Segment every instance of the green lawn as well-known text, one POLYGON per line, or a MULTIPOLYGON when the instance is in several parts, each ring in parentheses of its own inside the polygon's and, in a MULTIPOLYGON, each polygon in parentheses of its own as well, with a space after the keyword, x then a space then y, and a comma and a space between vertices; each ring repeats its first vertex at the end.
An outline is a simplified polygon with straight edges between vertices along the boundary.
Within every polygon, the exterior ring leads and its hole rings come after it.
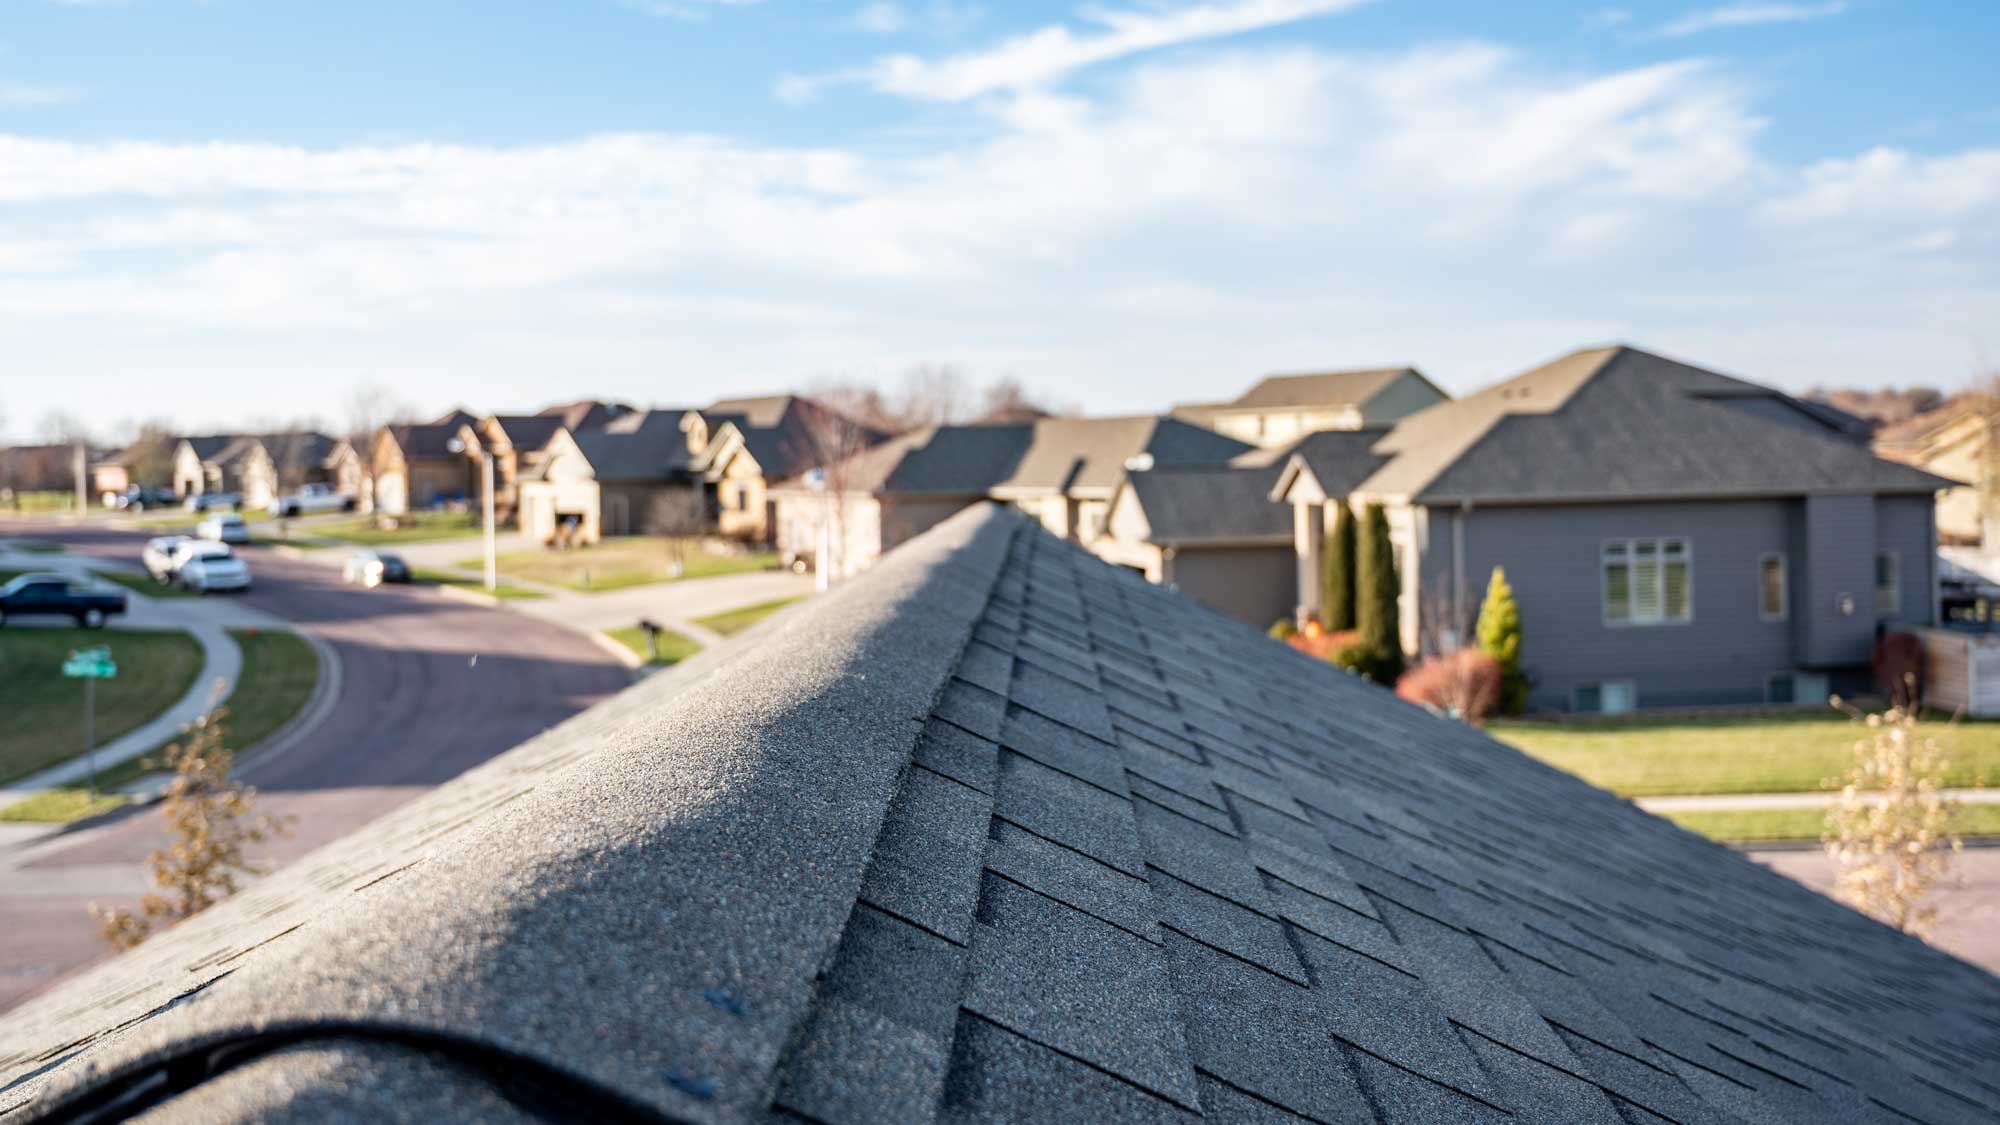
POLYGON ((200 647, 191 635, 177 631, 146 631, 0 628, 0 782, 10 781, 71 758, 82 751, 83 685, 62 675, 60 666, 71 649, 104 645, 118 665, 118 677, 98 682, 96 696, 96 739, 98 746, 153 719, 190 689, 203 664, 200 647))
MULTIPOLYGON (((536 550, 505 553, 498 558, 499 570, 506 576, 582 591, 602 591, 677 580, 670 567, 675 557, 668 540, 659 536, 609 537, 592 546, 567 550, 536 550)), ((677 578, 689 579, 773 569, 780 565, 777 556, 767 551, 728 556, 709 552, 692 542, 684 550, 684 570, 677 578)), ((483 560, 475 558, 455 564, 470 569, 483 568, 483 560)))
MULTIPOLYGON (((649 659, 648 663, 661 666, 673 665, 699 652, 701 645, 681 634, 668 630, 662 630, 658 637, 658 657, 649 659)), ((636 625, 613 630, 605 630, 606 635, 624 645, 642 658, 649 656, 645 632, 636 625)))
POLYGON ((695 619, 695 622, 725 636, 733 635, 752 626, 778 610, 799 600, 800 595, 766 602, 695 619))
MULTIPOLYGON (((294 633, 281 631, 231 630, 231 634, 244 653, 244 670, 227 702, 230 712, 225 745, 238 752, 262 742, 295 716, 310 698, 318 677, 318 659, 314 650, 294 633)), ((66 823, 122 807, 129 798, 105 791, 93 798, 85 786, 67 786, 49 790, 0 811, 0 821, 66 823)), ((127 785, 158 769, 169 741, 147 753, 99 772, 98 789, 108 791, 127 785)))
POLYGON ((412 581, 422 584, 449 586, 491 595, 503 599, 530 599, 547 597, 543 592, 501 581, 492 591, 485 589, 483 577, 469 577, 457 573, 426 568, 412 568, 412 581))
MULTIPOLYGON (((1845 772, 1852 759, 1852 744, 1864 731, 1859 724, 1831 710, 1787 716, 1560 722, 1495 721, 1488 732, 1543 761, 1625 796, 1814 791, 1845 772)), ((2000 722, 1929 723, 1951 765, 1945 783, 1953 787, 1973 787, 2000 781, 2000 722)))
POLYGON ((65 552, 65 546, 60 543, 30 540, 26 541, 17 540, 12 542, 11 549, 18 552, 40 554, 59 554, 65 552))
POLYGON ((375 516, 367 515, 334 522, 313 524, 296 529, 299 533, 293 540, 295 546, 308 546, 307 540, 331 540, 359 545, 378 546, 446 540, 479 536, 482 530, 481 517, 472 513, 442 512, 420 512, 398 517, 403 526, 388 531, 375 525, 375 516))
MULTIPOLYGON (((1780 809, 1776 810, 1736 810, 1661 814, 1683 827, 1716 840, 1733 843, 1810 840, 1819 840, 1826 812, 1819 809, 1780 809)), ((1961 805, 1953 821, 1953 829, 1965 837, 2000 837, 2000 805, 1961 805)))
POLYGON ((23 513, 35 513, 66 512, 74 509, 75 495, 69 491, 44 491, 40 492, 20 492, 14 494, 12 510, 23 513))

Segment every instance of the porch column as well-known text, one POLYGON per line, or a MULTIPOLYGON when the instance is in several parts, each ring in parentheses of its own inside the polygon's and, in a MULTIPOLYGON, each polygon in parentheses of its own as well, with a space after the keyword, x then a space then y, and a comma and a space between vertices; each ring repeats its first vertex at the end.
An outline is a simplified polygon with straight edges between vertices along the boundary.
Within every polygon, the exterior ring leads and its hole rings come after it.
POLYGON ((1295 547, 1297 558, 1297 622, 1302 628, 1307 617, 1316 617, 1320 611, 1321 585, 1319 579, 1324 538, 1324 507, 1317 503, 1294 503, 1295 547))

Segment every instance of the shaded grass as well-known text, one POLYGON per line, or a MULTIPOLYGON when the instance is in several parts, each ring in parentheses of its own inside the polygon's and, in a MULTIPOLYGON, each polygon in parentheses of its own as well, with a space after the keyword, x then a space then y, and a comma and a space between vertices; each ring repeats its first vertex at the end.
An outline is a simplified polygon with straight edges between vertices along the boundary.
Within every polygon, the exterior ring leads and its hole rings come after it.
MULTIPOLYGON (((1684 718, 1656 720, 1551 722, 1533 721, 1494 721, 1488 732, 1546 763, 1625 796, 1816 791, 1848 769, 1862 726, 1830 709, 1782 716, 1684 718)), ((1954 725, 1940 721, 1929 726, 1950 761, 1944 784, 1951 787, 1978 787, 2000 776, 2000 723, 1964 721, 1954 725)))
POLYGON ((500 581, 493 590, 486 590, 482 577, 470 577, 452 572, 427 568, 411 567, 412 581, 419 584, 455 587, 504 599, 528 599, 543 598, 548 596, 540 591, 500 581))
MULTIPOLYGON (((712 553, 692 541, 685 547, 682 573, 677 576, 671 570, 675 555, 666 538, 646 536, 609 537, 592 546, 562 551, 540 550, 509 552, 498 557, 501 574, 579 591, 606 591, 642 585, 774 569, 781 564, 775 553, 759 551, 734 556, 712 553)), ((469 559, 455 565, 476 569, 483 566, 483 559, 469 559)))
POLYGON ((56 764, 82 753, 83 681, 64 678, 60 667, 70 650, 101 645, 108 648, 118 667, 117 678, 99 681, 96 692, 96 741, 99 746, 144 724, 168 708, 191 688, 203 664, 200 646, 190 634, 178 631, 83 630, 69 629, 0 629, 0 781, 10 781, 56 764))
MULTIPOLYGON (((1682 827, 1719 841, 1733 843, 1811 841, 1820 840, 1826 812, 1821 809, 1770 809, 1766 810, 1727 810, 1678 812, 1661 815, 1682 827)), ((1967 837, 2000 837, 2000 805, 1961 805, 1952 821, 1953 830, 1967 837)))
POLYGON ((156 582, 147 574, 136 572, 101 570, 94 572, 96 577, 149 597, 160 598, 173 598, 196 597, 200 595, 181 586, 156 582))
POLYGON ((802 599, 803 595, 779 599, 694 619, 696 623, 726 636, 733 635, 748 628, 780 609, 802 599))
MULTIPOLYGON (((658 655, 646 660, 652 665, 669 666, 691 657, 701 650, 700 644, 682 634, 669 630, 662 630, 658 636, 658 655)), ((645 631, 635 625, 605 631, 606 635, 624 645, 643 659, 648 658, 649 651, 645 631)))

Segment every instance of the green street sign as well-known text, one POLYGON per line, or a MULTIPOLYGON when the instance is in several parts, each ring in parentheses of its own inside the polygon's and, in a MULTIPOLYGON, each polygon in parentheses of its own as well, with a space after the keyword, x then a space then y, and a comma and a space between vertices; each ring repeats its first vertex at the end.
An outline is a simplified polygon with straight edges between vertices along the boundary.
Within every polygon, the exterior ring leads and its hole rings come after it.
POLYGON ((117 667, 106 648, 73 651, 63 665, 63 672, 66 677, 92 679, 116 677, 117 667))

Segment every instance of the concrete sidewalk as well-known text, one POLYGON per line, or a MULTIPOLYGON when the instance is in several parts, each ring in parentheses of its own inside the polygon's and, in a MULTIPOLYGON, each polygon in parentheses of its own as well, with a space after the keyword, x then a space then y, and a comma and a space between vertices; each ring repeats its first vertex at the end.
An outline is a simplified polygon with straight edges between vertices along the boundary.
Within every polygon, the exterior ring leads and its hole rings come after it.
MULTIPOLYGON (((1839 798, 1838 790, 1801 793, 1734 794, 1667 796, 1634 799, 1639 807, 1651 813, 1808 809, 1825 807, 1839 798)), ((1945 796, 1965 804, 2000 804, 2000 788, 1944 789, 1945 796)))

